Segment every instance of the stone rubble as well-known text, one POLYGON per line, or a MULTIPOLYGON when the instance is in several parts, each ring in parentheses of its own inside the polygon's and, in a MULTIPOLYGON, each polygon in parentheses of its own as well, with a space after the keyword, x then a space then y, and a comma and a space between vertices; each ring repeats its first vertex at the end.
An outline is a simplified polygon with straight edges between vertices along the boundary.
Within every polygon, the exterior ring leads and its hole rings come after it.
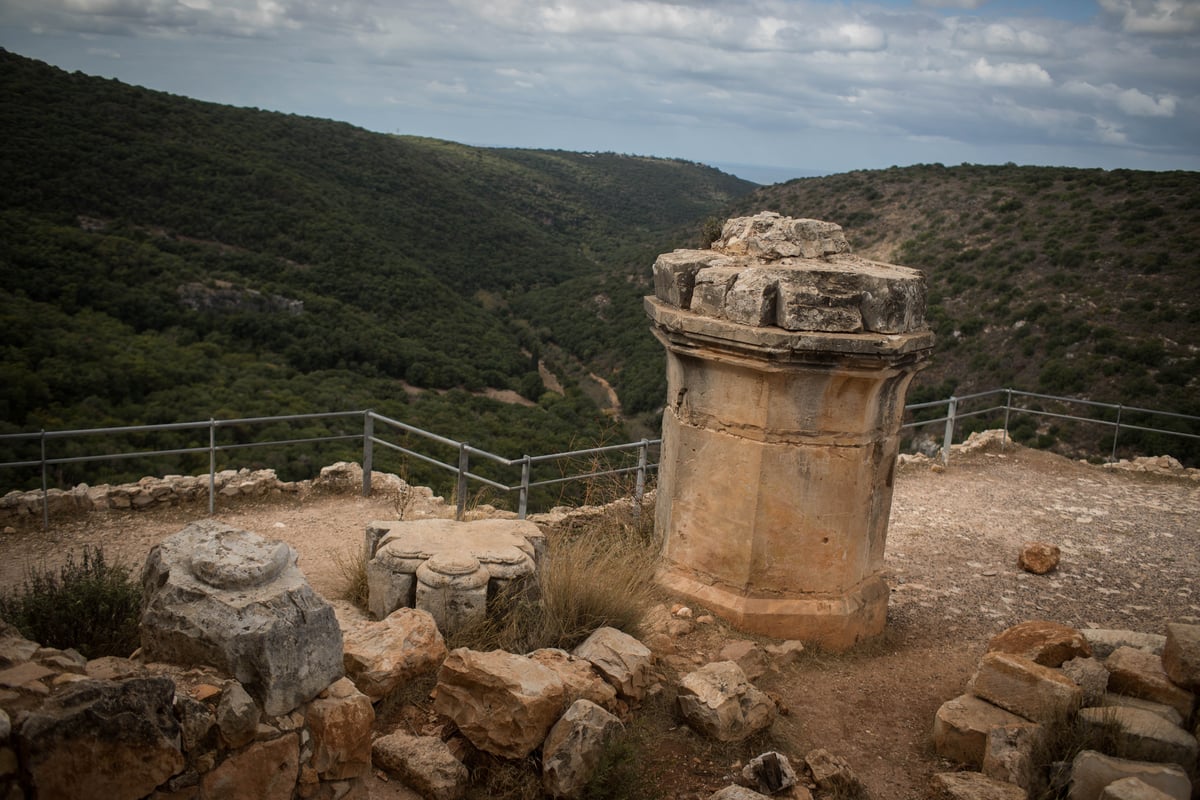
POLYGON ((1196 715, 1196 696, 1183 686, 1195 677, 1192 669, 1180 665, 1199 626, 1170 623, 1166 639, 1172 643, 1168 649, 1162 636, 1127 631, 1078 630, 1038 619, 1011 627, 993 639, 968 687, 969 694, 945 702, 934 717, 933 740, 937 754, 980 771, 936 775, 932 795, 946 798, 1017 797, 1034 796, 1049 786, 1069 786, 1071 800, 1089 800, 1150 797, 1190 798, 1200 771, 1200 726, 1185 728, 1196 715), (1109 740, 1125 758, 1116 758, 1091 751, 1080 752, 1062 773, 1039 770, 1036 754, 1052 727, 1067 724, 1091 741, 1109 740), (1134 777, 1146 787, 1133 784, 1134 777))

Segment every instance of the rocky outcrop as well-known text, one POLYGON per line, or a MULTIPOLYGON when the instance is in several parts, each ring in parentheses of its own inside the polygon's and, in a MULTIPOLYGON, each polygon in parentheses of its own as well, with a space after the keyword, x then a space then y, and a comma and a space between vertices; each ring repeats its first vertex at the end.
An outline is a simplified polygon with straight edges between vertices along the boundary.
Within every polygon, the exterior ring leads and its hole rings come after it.
POLYGON ((297 554, 287 545, 212 520, 193 523, 152 549, 141 576, 145 595, 141 626, 142 651, 146 659, 182 664, 207 664, 237 679, 256 698, 268 715, 285 714, 312 698, 343 674, 341 633, 332 608, 314 592, 297 566, 297 554))

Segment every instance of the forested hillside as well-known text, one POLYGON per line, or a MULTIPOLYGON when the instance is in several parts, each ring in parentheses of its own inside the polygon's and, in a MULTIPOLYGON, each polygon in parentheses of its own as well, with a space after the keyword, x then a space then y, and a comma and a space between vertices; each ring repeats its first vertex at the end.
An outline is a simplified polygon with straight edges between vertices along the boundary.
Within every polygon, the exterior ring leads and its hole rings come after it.
MULTIPOLYGON (((1102 171, 1063 168, 934 164, 804 179, 764 188, 734 203, 726 214, 741 214, 767 208, 786 214, 832 220, 842 224, 856 253, 925 270, 929 285, 929 321, 939 337, 930 367, 918 376, 910 402, 1001 387, 1200 415, 1200 174, 1191 172, 1102 171)), ((1035 421, 1027 417, 1016 432, 1026 441, 1082 455, 1107 455, 1112 432, 1103 428, 1046 423, 1039 433, 1035 421)), ((1121 438, 1126 445, 1197 460, 1200 446, 1178 437, 1148 437, 1132 431, 1121 438)), ((1154 425, 1189 429, 1184 422, 1158 418, 1154 425)), ((1146 424, 1146 419, 1128 414, 1125 423, 1146 424)))
MULTIPOLYGON (((336 122, 208 104, 61 70, 0 50, 0 244, 1 406, 4 431, 99 426, 369 407, 503 453, 545 452, 619 433, 571 377, 588 371, 578 365, 552 363, 566 394, 546 393, 537 370, 544 346, 510 307, 527 293, 581 276, 629 272, 628 253, 669 246, 674 231, 752 189, 752 184, 695 163, 618 155, 471 148, 443 141, 376 134, 336 122), (489 390, 514 390, 533 403, 528 408, 467 396, 489 390)), ((293 465, 299 473, 321 464, 293 465)))
MULTIPOLYGON (((57 69, 0 50, 0 408, 2 432, 369 408, 512 457, 615 438, 654 435, 665 391, 661 347, 650 335, 642 307, 657 253, 700 244, 702 232, 726 217, 767 210, 841 223, 857 253, 926 270, 937 346, 930 367, 918 377, 910 401, 1005 386, 1200 415, 1200 175, 1033 167, 924 165, 803 179, 763 189, 697 163, 614 154, 476 148, 437 140, 376 134, 336 122, 204 103, 57 69), (619 396, 621 416, 605 413, 604 380, 619 396), (553 372, 563 392, 547 391, 538 363, 553 372), (525 405, 486 398, 505 390, 525 405)), ((1108 432, 1024 419, 1015 430, 1021 440, 1081 454, 1105 453, 1108 432)), ((303 477, 344 451, 318 444, 282 455, 285 477, 303 477)), ((1130 433, 1122 446, 1198 460, 1200 447, 1130 433)), ((81 468, 57 476, 62 484, 88 476, 81 468)), ((132 462, 112 476, 136 476, 143 466, 132 462)), ((314 423, 305 433, 340 432, 314 423)))

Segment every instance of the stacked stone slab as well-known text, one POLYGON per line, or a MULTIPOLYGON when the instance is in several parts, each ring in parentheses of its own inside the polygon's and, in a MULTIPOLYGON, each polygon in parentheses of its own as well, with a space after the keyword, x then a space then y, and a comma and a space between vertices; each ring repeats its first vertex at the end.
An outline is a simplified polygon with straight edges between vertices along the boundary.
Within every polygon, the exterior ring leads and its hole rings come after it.
MULTIPOLYGON (((941 705, 934 721, 934 745, 940 756, 977 768, 990 780, 1014 784, 1021 793, 1038 791, 1056 778, 1037 769, 1035 758, 1047 726, 1073 720, 1074 730, 1113 737, 1124 759, 1089 751, 1079 754, 1063 775, 1069 777, 1071 800, 1098 800, 1109 785, 1132 777, 1169 797, 1188 800, 1200 771, 1200 733, 1194 725, 1197 699, 1191 687, 1200 675, 1200 663, 1189 654, 1200 653, 1200 625, 1169 624, 1164 640, 1132 632, 1098 631, 1094 645, 1087 632, 1049 622, 1033 621, 1016 625, 993 639, 965 693, 941 705), (1099 670, 1106 676, 1105 691, 1085 690, 1099 670), (1123 642, 1142 643, 1147 649, 1139 649, 1123 642)), ((1140 787, 1125 784, 1102 796, 1125 797, 1140 787)), ((952 797, 951 780, 941 782, 937 791, 952 797)))
POLYGON ((904 396, 911 378, 932 349, 933 337, 925 325, 925 286, 921 272, 853 257, 839 225, 765 213, 729 220, 711 250, 679 250, 661 255, 654 265, 655 295, 644 300, 656 336, 667 350, 668 399, 664 413, 656 528, 665 541, 660 581, 673 591, 713 610, 741 629, 788 639, 820 640, 826 647, 843 648, 883 630, 889 591, 881 573, 904 396))

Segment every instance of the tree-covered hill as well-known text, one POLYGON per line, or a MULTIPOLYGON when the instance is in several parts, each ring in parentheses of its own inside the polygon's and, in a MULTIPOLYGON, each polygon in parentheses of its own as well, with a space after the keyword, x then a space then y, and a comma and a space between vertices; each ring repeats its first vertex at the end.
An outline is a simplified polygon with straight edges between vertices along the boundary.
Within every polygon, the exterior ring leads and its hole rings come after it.
POLYGON ((0 272, 2 427, 9 431, 367 407, 414 421, 454 419, 442 433, 486 446, 513 445, 514 453, 545 451, 596 438, 612 424, 562 369, 566 396, 545 394, 536 368, 544 345, 510 309, 524 294, 583 276, 625 271, 628 249, 666 247, 675 229, 749 191, 754 185, 697 163, 619 155, 474 148, 443 141, 372 133, 342 123, 205 103, 58 69, 0 50, 0 272), (508 430, 488 430, 478 409, 446 414, 438 390, 518 390, 536 405, 496 409, 508 430), (512 442, 513 428, 528 431, 533 441, 512 442), (428 391, 413 401, 400 382, 428 391))
MULTIPOLYGON (((1200 174, 1192 172, 1103 171, 1065 168, 934 164, 803 179, 761 189, 733 203, 728 215, 767 210, 840 222, 858 254, 925 270, 929 284, 929 320, 938 337, 930 368, 919 375, 909 399, 933 399, 1001 387, 1200 415, 1200 174)), ((1040 431, 1041 443, 1084 454, 1106 454, 1111 430, 1047 424, 1040 431)), ((1147 450, 1200 458, 1200 447, 1181 438, 1141 439, 1147 450)), ((1034 421, 1026 418, 1019 432, 1030 442, 1039 441, 1034 421)), ((1122 437, 1130 447, 1140 443, 1137 433, 1122 437)))

